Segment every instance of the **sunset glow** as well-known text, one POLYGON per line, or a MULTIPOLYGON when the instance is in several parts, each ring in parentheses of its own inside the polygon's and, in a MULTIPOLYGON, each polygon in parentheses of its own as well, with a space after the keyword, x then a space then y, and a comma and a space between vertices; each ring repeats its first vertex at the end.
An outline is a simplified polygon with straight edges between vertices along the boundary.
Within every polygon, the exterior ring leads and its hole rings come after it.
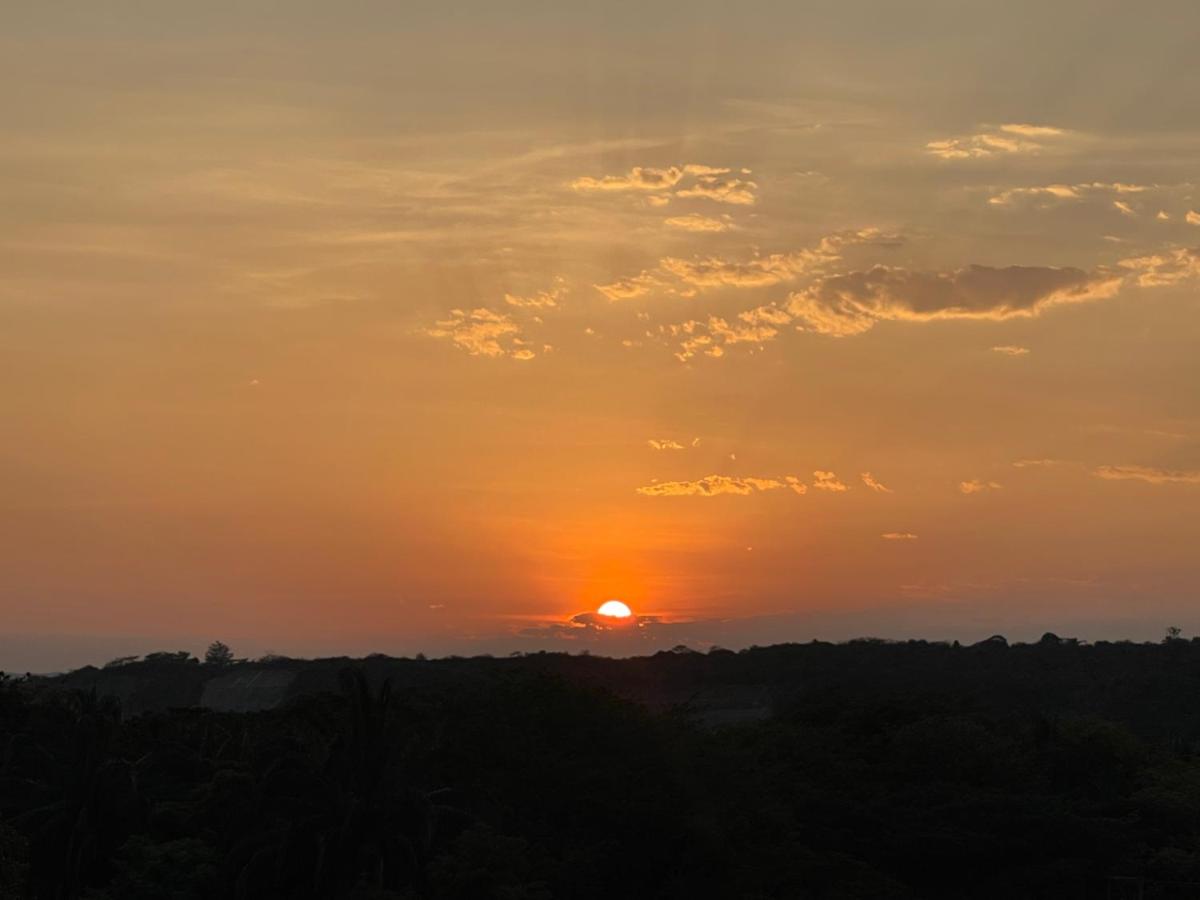
POLYGON ((586 629, 544 630, 617 595, 664 616, 634 630, 650 647, 914 633, 932 637, 1157 634, 1165 621, 1200 628, 1200 302, 1200 85, 1197 4, 1094 6, 1080 1, 988 7, 951 3, 329 4, 163 4, 26 4, 5 23, 0 228, 0 413, 6 432, 0 474, 0 668, 24 669, 37 646, 64 660, 225 638, 247 652, 505 652, 602 640, 586 629))

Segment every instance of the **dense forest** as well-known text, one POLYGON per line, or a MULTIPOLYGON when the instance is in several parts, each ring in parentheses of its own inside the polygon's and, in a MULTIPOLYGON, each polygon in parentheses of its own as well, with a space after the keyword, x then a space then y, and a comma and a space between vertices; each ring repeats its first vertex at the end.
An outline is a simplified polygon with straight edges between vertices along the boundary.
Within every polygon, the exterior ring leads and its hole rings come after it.
POLYGON ((1170 634, 1161 644, 1085 643, 1048 635, 1036 644, 855 641, 694 652, 682 648, 632 660, 546 653, 499 659, 234 660, 223 649, 203 661, 168 652, 50 678, 8 676, 0 680, 0 900, 200 900, 204 898, 535 900, 542 898, 1200 898, 1200 643, 1170 634), (278 696, 253 702, 219 685, 279 684, 278 696))

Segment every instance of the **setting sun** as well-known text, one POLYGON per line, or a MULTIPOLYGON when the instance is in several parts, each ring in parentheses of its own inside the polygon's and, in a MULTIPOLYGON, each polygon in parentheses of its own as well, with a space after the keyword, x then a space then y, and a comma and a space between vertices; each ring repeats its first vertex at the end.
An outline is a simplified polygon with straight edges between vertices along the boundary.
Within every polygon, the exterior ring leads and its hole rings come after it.
POLYGON ((632 616, 632 611, 629 606, 622 602, 614 599, 604 602, 597 610, 597 614, 608 617, 623 619, 628 618, 632 616))

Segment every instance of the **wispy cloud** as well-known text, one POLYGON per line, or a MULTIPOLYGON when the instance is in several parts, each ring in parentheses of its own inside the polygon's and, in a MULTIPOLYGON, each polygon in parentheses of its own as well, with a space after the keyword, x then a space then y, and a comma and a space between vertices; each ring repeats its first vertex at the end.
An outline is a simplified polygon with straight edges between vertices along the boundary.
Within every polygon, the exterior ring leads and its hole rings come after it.
POLYGON ((684 481, 656 482, 636 489, 638 494, 655 497, 672 496, 698 496, 709 497, 727 494, 743 496, 761 492, 783 489, 789 489, 798 494, 805 494, 807 487, 802 481, 794 476, 785 476, 781 478, 741 477, 718 475, 710 475, 696 480, 684 481))
POLYGON ((569 185, 577 191, 591 192, 662 191, 675 187, 688 171, 689 166, 673 166, 662 168, 635 166, 628 173, 616 175, 605 175, 600 177, 584 176, 573 180, 569 185))
POLYGON ((779 326, 789 323, 792 317, 785 311, 769 305, 741 312, 733 321, 712 315, 706 320, 693 320, 661 326, 660 333, 679 340, 679 349, 674 355, 684 363, 698 354, 714 357, 724 356, 726 346, 747 343, 758 345, 774 339, 779 334, 779 326))
POLYGON ((699 177, 692 186, 676 191, 676 196, 683 198, 702 198, 721 203, 739 205, 752 205, 757 201, 756 193, 758 185, 753 181, 732 176, 707 175, 699 177))
POLYGON ((819 490, 838 493, 849 490, 848 486, 841 482, 836 475, 836 474, 830 471, 816 470, 813 474, 814 478, 813 487, 819 490))
POLYGON ((1008 266, 1003 268, 975 265, 948 272, 922 272, 884 266, 822 278, 803 292, 792 294, 787 309, 809 330, 838 337, 861 334, 881 321, 923 322, 958 319, 1002 321, 1013 318, 1032 318, 1055 306, 1092 301, 1113 296, 1120 287, 1122 277, 1105 273, 1090 273, 1074 268, 1008 266))
POLYGON ((1200 484, 1200 471, 1172 470, 1136 465, 1106 465, 1097 467, 1093 473, 1096 477, 1106 480, 1135 480, 1155 485, 1178 484, 1200 484))
POLYGON ((1043 205, 1050 204, 1061 201, 1079 201, 1091 196, 1111 194, 1136 194, 1150 190, 1151 186, 1145 185, 1115 182, 1084 182, 1086 183, 1064 184, 1060 183, 1026 187, 1011 188, 993 195, 988 199, 989 204, 996 206, 1011 206, 1023 201, 1033 201, 1043 205))
POLYGON ((757 184, 732 173, 732 169, 699 164, 686 164, 661 168, 637 166, 631 168, 628 173, 578 177, 569 183, 575 191, 593 193, 646 192, 659 194, 674 191, 674 196, 682 198, 701 198, 734 205, 751 205, 755 203, 757 184))
POLYGON ((652 269, 609 283, 593 285, 611 301, 635 299, 657 291, 678 296, 690 297, 703 290, 722 288, 746 289, 767 287, 824 271, 841 259, 844 248, 854 245, 893 247, 901 243, 901 237, 875 228, 864 228, 835 233, 825 237, 812 246, 793 251, 763 255, 757 254, 743 259, 709 256, 691 258, 665 257, 652 269))
POLYGON ((449 340, 457 347, 471 355, 494 358, 505 357, 523 361, 534 358, 535 353, 521 336, 521 327, 507 315, 482 308, 467 311, 452 309, 449 318, 437 322, 435 327, 423 330, 427 336, 449 340))
POLYGON ((713 233, 729 231, 733 227, 727 220, 696 214, 670 217, 664 220, 665 224, 672 228, 695 233, 713 233))
POLYGON ((528 309, 549 309, 557 307, 560 300, 568 292, 564 279, 558 279, 553 287, 530 295, 518 295, 510 293, 505 293, 505 302, 513 307, 528 309))
POLYGON ((1009 154, 1026 154, 1037 153, 1045 147, 1047 141, 1061 138, 1068 132, 1057 127, 1019 123, 1012 123, 970 134, 932 141, 926 144, 926 151, 940 158, 954 160, 977 159, 1009 154))
POLYGON ((882 539, 892 541, 910 541, 918 539, 918 535, 910 532, 887 532, 880 535, 882 539))
POLYGON ((1172 247, 1154 254, 1120 260, 1118 265, 1129 272, 1139 286, 1146 287, 1170 286, 1194 278, 1200 278, 1200 248, 1191 249, 1179 247, 1172 247))
POLYGON ((650 439, 646 442, 650 448, 656 450, 682 450, 686 449, 684 445, 672 439, 650 439))
POLYGON ((870 472, 863 472, 860 477, 864 485, 876 492, 883 493, 893 493, 892 489, 887 487, 875 479, 870 472))
POLYGON ((974 480, 964 481, 960 482, 959 487, 961 493, 969 495, 1002 489, 1002 485, 994 481, 984 481, 972 479, 974 480))
POLYGON ((1031 351, 1027 348, 1015 345, 998 345, 991 348, 992 351, 1001 354, 1011 356, 1021 356, 1028 355, 1031 351))

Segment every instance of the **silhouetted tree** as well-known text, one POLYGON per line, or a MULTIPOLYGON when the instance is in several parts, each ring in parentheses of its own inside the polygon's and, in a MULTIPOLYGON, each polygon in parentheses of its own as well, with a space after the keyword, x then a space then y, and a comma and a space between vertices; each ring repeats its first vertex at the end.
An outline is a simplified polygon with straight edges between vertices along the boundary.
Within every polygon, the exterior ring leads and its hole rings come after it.
POLYGON ((230 665, 233 661, 233 653, 229 646, 220 641, 215 641, 208 646, 205 655, 204 662, 209 665, 221 667, 230 665))

